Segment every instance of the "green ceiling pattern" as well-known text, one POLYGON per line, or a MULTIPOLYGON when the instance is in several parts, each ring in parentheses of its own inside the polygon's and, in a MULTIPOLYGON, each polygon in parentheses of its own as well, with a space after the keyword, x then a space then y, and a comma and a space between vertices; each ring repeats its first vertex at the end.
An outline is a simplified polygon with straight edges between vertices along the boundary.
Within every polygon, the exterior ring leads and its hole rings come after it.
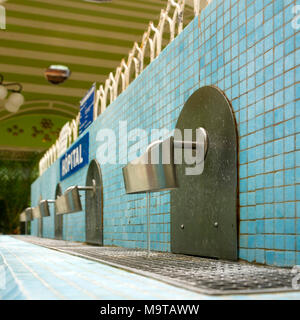
POLYGON ((135 41, 139 42, 150 20, 157 22, 160 12, 166 5, 166 0, 114 0, 110 2, 98 3, 91 3, 80 0, 8 0, 5 4, 7 15, 7 30, 0 32, 0 73, 4 75, 6 82, 20 82, 23 86, 23 92, 26 102, 16 114, 9 113, 0 104, 0 150, 13 150, 21 147, 25 150, 45 150, 56 140, 57 134, 49 134, 50 139, 45 139, 43 134, 32 135, 35 126, 39 131, 43 120, 50 121, 54 124, 53 132, 78 113, 80 99, 95 80, 98 84, 104 82, 110 72, 115 70, 122 58, 126 58, 135 41), (72 72, 69 80, 62 84, 57 86, 48 83, 44 77, 44 70, 52 64, 60 64, 67 65, 72 72), (14 126, 24 131, 15 135, 13 130, 14 126))

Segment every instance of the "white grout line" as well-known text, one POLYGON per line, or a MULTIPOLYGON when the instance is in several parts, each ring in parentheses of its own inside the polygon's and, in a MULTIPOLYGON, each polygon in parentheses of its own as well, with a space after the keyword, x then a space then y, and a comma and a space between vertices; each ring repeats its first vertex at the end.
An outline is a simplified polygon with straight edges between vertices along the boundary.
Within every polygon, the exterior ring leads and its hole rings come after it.
MULTIPOLYGON (((105 286, 100 282, 94 279, 93 281, 87 277, 83 275, 78 273, 77 275, 81 278, 90 282, 97 286, 105 287, 108 290, 115 294, 116 292, 110 288, 106 286, 105 286)), ((101 273, 101 277, 119 284, 124 284, 124 283, 114 278, 113 279, 114 275, 109 276, 102 274, 101 273)), ((83 266, 81 266, 82 269, 97 276, 100 274, 83 266)), ((126 284, 129 286, 133 289, 142 293, 146 293, 143 291, 139 288, 133 284, 126 284)), ((132 299, 135 297, 131 296, 131 297, 126 296, 120 292, 117 291, 117 294, 123 296, 123 297, 128 299, 128 298, 132 299)), ((162 298, 165 298, 165 296, 160 294, 158 291, 158 296, 162 298)), ((118 270, 116 268, 112 268, 112 271, 118 270)), ((154 286, 158 289, 160 288, 154 284, 154 286)), ((133 276, 137 276, 139 277, 140 275, 133 274, 135 275, 133 276)), ((61 252, 58 253, 66 254, 67 253, 61 252)), ((119 270, 124 273, 125 276, 124 270, 119 270)), ((108 266, 106 265, 100 264, 102 265, 106 267, 108 266)), ((81 259, 83 258, 80 257, 76 257, 81 259)), ((117 275, 121 277, 121 274, 117 275)), ((83 259, 85 260, 87 260, 88 259, 83 259)), ((131 272, 130 275, 132 275, 131 272)))
MULTIPOLYGON (((15 281, 21 293, 28 299, 30 299, 30 293, 25 288, 22 283, 17 277, 14 271, 9 264, 8 264, 6 259, 4 255, 0 252, 0 256, 2 257, 4 264, 5 265, 6 265, 15 281)), ((1 245, 2 247, 2 244, 1 245)))
MULTIPOLYGON (((58 278, 66 282, 71 286, 75 288, 94 299, 95 299, 99 298, 85 289, 79 286, 74 282, 72 282, 63 277, 58 275, 52 268, 46 267, 48 266, 44 263, 39 262, 37 259, 32 256, 30 257, 36 262, 43 266, 46 269, 58 278)), ((53 266, 54 262, 44 257, 44 261, 50 262, 53 266)), ((80 273, 76 273, 76 276, 80 277, 80 273)), ((57 263, 56 264, 57 266, 57 263)))
MULTIPOLYGON (((4 247, 4 248, 10 252, 29 272, 33 274, 33 276, 37 279, 48 289, 55 295, 61 299, 65 299, 65 297, 55 289, 49 285, 46 281, 39 276, 34 270, 24 263, 24 261, 15 254, 5 246, 4 247)), ((3 244, 1 245, 3 246, 3 244)))

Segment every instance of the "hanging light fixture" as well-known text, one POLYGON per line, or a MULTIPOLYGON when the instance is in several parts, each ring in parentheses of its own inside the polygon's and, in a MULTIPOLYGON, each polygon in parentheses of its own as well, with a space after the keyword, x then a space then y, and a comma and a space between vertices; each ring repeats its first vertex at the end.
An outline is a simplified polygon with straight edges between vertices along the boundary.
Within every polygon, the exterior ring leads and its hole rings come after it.
POLYGON ((2 85, 0 85, 0 100, 4 100, 6 98, 8 91, 6 87, 2 85))
POLYGON ((57 85, 62 83, 68 79, 70 77, 71 73, 71 72, 67 66, 59 65, 52 65, 46 69, 45 72, 45 76, 48 81, 53 84, 57 85))
POLYGON ((4 105, 7 111, 14 113, 18 111, 21 106, 24 102, 25 101, 24 97, 21 93, 22 89, 23 89, 21 84, 19 83, 3 83, 4 77, 0 73, 0 105, 4 105), (11 93, 6 100, 6 98, 8 94, 8 92, 12 92, 11 93))

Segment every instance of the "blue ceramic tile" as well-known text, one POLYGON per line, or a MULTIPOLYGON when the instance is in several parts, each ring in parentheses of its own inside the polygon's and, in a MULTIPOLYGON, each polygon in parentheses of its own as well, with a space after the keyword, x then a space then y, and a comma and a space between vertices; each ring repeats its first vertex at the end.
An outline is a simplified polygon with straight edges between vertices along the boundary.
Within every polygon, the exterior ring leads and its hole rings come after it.
POLYGON ((295 175, 295 179, 294 179, 296 183, 300 183, 300 168, 296 168, 295 170, 296 174, 295 175))
POLYGON ((274 167, 273 162, 274 164, 273 158, 268 158, 266 159, 265 160, 265 172, 269 172, 274 170, 274 167))
POLYGON ((283 123, 280 123, 274 127, 274 138, 277 139, 282 138, 284 135, 284 127, 283 123))
POLYGON ((273 127, 267 127, 269 128, 265 128, 265 140, 266 142, 269 141, 273 140, 274 136, 274 131, 273 127))
POLYGON ((272 18, 273 12, 273 3, 270 4, 266 7, 264 9, 264 20, 266 21, 271 18, 272 18))
POLYGON ((273 142, 269 143, 266 143, 265 146, 265 157, 268 157, 273 156, 273 142))
POLYGON ((284 67, 286 71, 294 67, 294 53, 293 53, 289 54, 289 55, 285 57, 284 62, 284 67))
POLYGON ((274 220, 272 219, 268 219, 266 220, 265 221, 265 233, 270 234, 274 233, 274 220))
MULTIPOLYGON (((256 248, 256 236, 250 235, 248 237, 248 248, 256 248)), ((248 222, 248 227, 249 225, 250 224, 255 224, 252 222, 248 222)), ((249 228, 248 229, 249 231, 249 228)))
MULTIPOLYGON (((283 57, 284 55, 284 46, 282 43, 280 44, 276 46, 275 45, 274 54, 274 60, 276 61, 283 57)), ((276 64, 275 65, 276 67, 276 64)))
POLYGON ((272 265, 274 264, 275 258, 275 252, 273 251, 266 251, 266 260, 267 264, 272 265))
POLYGON ((243 234, 247 234, 248 232, 247 225, 248 227, 248 222, 244 221, 241 221, 240 224, 240 232, 243 234))
POLYGON ((284 139, 284 151, 287 152, 293 151, 295 147, 295 143, 294 136, 289 136, 284 139))
POLYGON ((285 202, 285 217, 295 217, 295 203, 291 202, 287 202, 286 204, 285 202))
POLYGON ((274 204, 266 204, 264 205, 265 211, 264 209, 265 213, 265 218, 271 218, 275 217, 274 210, 274 204))
POLYGON ((265 254, 264 250, 256 250, 256 252, 255 259, 257 263, 261 263, 261 264, 265 263, 265 254))
POLYGON ((274 239, 275 237, 275 249, 280 250, 284 250, 285 248, 285 237, 282 235, 275 235, 274 239))
POLYGON ((239 242, 240 247, 248 247, 248 237, 247 235, 243 235, 239 238, 240 240, 240 244, 239 242))
POLYGON ((296 219, 296 232, 299 236, 300 232, 300 219, 296 219))
POLYGON ((288 250, 295 250, 296 246, 296 237, 294 236, 286 236, 285 239, 285 249, 288 250))
MULTIPOLYGON (((144 71, 142 75, 132 83, 102 115, 94 127, 106 126, 112 128, 117 125, 118 119, 127 120, 132 130, 136 126, 147 128, 170 125, 173 129, 184 103, 195 89, 205 85, 215 85, 225 92, 232 105, 238 128, 239 141, 240 215, 241 219, 250 219, 253 224, 243 226, 242 230, 251 235, 250 244, 254 247, 249 250, 248 238, 243 238, 244 251, 240 250, 240 257, 248 260, 263 263, 281 265, 289 265, 298 257, 293 251, 291 232, 293 225, 298 231, 294 216, 300 217, 300 205, 294 201, 300 200, 300 187, 294 185, 300 183, 300 116, 300 99, 300 84, 300 67, 296 66, 300 58, 300 35, 291 28, 293 2, 276 0, 230 1, 219 1, 215 0, 201 14, 201 28, 198 28, 198 18, 194 20, 144 71), (286 235, 284 252, 271 251, 274 247, 274 232, 281 229, 274 221, 284 221, 286 235), (262 245, 262 236, 256 232, 262 232, 263 221, 255 219, 265 219, 265 251, 262 245), (259 250, 253 245, 255 237, 259 250)), ((104 238, 110 246, 116 236, 115 244, 126 246, 144 246, 146 214, 142 198, 137 200, 136 196, 122 198, 124 186, 120 174, 111 175, 112 168, 103 169, 103 180, 109 182, 104 191, 109 196, 104 209, 104 238), (135 225, 127 226, 128 220, 119 217, 117 212, 129 210, 136 211, 138 208, 127 206, 128 200, 141 202, 140 217, 135 225), (112 219, 107 216, 108 209, 112 219)), ((153 248, 170 250, 170 199, 160 206, 158 198, 152 207, 153 234, 153 248), (166 217, 162 220, 160 212, 166 213, 166 217)), ((78 219, 73 216, 63 218, 68 228, 63 237, 70 239, 81 238, 84 242, 84 214, 80 213, 78 219)), ((51 235, 53 231, 53 221, 45 223, 45 235, 51 235)), ((78 175, 67 182, 77 184, 82 182, 78 175)), ((36 198, 37 184, 33 188, 32 198, 36 198)), ((97 146, 91 146, 95 155, 97 146)), ((85 172, 81 172, 81 177, 85 176, 85 172)), ((36 229, 36 225, 33 221, 32 226, 36 229)), ((57 170, 53 166, 52 173, 57 170)))
POLYGON ((275 215, 277 218, 281 218, 284 217, 285 213, 284 215, 284 203, 280 202, 281 203, 276 203, 275 206, 275 215))
MULTIPOLYGON (((265 229, 265 224, 264 220, 257 220, 256 223, 256 232, 257 234, 261 234, 264 233, 265 229)), ((261 248, 263 247, 262 245, 261 248)))
POLYGON ((265 186, 264 181, 264 175, 260 174, 262 175, 256 175, 255 179, 256 181, 256 187, 257 189, 262 188, 265 186))
POLYGON ((265 248, 268 249, 274 249, 274 236, 272 235, 265 235, 265 248))
POLYGON ((285 201, 291 201, 295 200, 295 186, 286 186, 285 188, 284 186, 284 191, 285 201))
POLYGON ((296 236, 296 250, 300 251, 300 236, 296 236))
POLYGON ((282 0, 275 0, 274 3, 274 13, 275 15, 282 11, 284 7, 284 1, 282 0))
POLYGON ((275 263, 276 265, 281 267, 284 266, 285 262, 285 252, 281 252, 277 251, 276 253, 275 251, 275 263))
POLYGON ((280 154, 284 153, 283 152, 283 140, 281 139, 274 142, 274 153, 275 155, 280 154))
MULTIPOLYGON (((250 220, 254 220, 256 217, 256 207, 254 206, 249 206, 247 212, 247 218, 250 220)), ((256 203, 252 203, 250 204, 254 204, 256 203)))
POLYGON ((295 220, 293 219, 286 219, 285 222, 285 233, 288 234, 295 234, 295 220))
POLYGON ((280 154, 279 155, 274 157, 274 169, 276 170, 280 170, 284 168, 284 165, 283 156, 284 155, 280 154))
POLYGON ((283 202, 284 200, 284 194, 283 190, 284 192, 283 188, 279 187, 275 188, 274 189, 274 201, 277 202, 283 202))
POLYGON ((295 170, 293 169, 288 169, 290 170, 285 170, 285 183, 286 185, 293 184, 294 184, 295 180, 295 170))
POLYGON ((278 76, 276 79, 275 77, 274 84, 275 91, 279 91, 279 90, 283 89, 284 85, 284 77, 282 75, 278 76))
POLYGON ((297 184, 295 190, 296 188, 295 192, 296 190, 296 198, 295 196, 296 200, 300 200, 300 185, 297 184))
POLYGON ((296 261, 296 256, 295 252, 287 251, 285 254, 285 259, 284 266, 289 266, 291 267, 295 265, 296 261))

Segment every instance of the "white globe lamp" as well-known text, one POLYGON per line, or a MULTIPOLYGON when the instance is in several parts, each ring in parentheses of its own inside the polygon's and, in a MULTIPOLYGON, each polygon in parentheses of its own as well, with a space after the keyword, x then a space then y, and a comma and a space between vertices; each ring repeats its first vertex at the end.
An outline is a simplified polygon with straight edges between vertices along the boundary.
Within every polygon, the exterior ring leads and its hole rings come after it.
POLYGON ((21 93, 15 92, 11 94, 8 99, 5 103, 5 107, 7 111, 14 113, 18 111, 20 107, 24 102, 24 97, 21 93))
POLYGON ((4 100, 6 98, 8 91, 6 87, 2 85, 0 85, 0 100, 4 100))
POLYGON ((12 113, 14 113, 18 111, 18 108, 7 100, 7 102, 6 100, 4 106, 6 110, 12 113))

